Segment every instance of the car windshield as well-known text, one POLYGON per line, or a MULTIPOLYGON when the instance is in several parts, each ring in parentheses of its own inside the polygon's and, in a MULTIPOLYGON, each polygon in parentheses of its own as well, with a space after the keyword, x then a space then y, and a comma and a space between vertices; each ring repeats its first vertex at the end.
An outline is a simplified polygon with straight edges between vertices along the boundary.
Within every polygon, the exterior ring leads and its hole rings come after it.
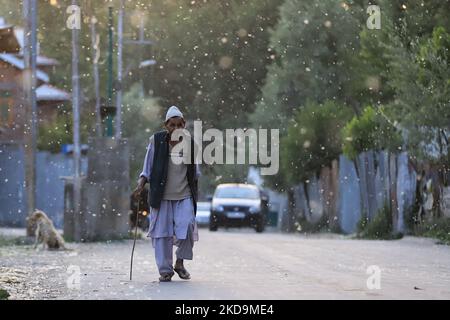
POLYGON ((258 199, 259 197, 259 193, 257 189, 244 187, 223 187, 216 190, 215 197, 218 198, 229 198, 250 199, 258 199))

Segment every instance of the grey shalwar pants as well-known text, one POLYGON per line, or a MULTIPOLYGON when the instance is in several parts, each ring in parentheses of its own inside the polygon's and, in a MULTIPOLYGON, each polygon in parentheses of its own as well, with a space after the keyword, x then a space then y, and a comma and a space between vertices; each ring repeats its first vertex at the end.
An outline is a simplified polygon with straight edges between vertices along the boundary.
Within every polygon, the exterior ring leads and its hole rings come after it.
POLYGON ((155 255, 156 261, 160 275, 173 273, 173 246, 175 245, 178 247, 175 253, 177 259, 189 260, 193 260, 193 248, 194 244, 193 235, 193 230, 188 230, 186 239, 180 240, 174 240, 174 237, 170 237, 156 238, 154 240, 155 251, 155 255))
POLYGON ((155 258, 158 269, 161 275, 173 273, 173 245, 177 246, 176 255, 177 259, 189 260, 193 260, 193 251, 194 241, 198 241, 198 232, 196 226, 192 197, 180 200, 163 200, 159 209, 151 209, 149 234, 147 235, 152 238, 152 243, 155 250, 155 258))

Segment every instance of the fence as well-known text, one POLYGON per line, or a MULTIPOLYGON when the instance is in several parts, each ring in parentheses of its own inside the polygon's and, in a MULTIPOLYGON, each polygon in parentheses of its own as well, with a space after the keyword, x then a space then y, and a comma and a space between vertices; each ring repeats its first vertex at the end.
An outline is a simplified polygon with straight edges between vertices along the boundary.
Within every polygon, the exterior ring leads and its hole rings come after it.
MULTIPOLYGON (((22 145, 12 144, 2 144, 0 147, 0 227, 26 227, 27 203, 24 187, 25 168, 24 165, 24 149, 22 145)), ((69 176, 73 174, 74 170, 74 164, 72 156, 63 154, 52 154, 48 152, 38 152, 36 159, 36 208, 44 211, 53 221, 57 228, 63 228, 64 204, 64 182, 59 178, 62 176, 69 176)), ((84 175, 87 171, 87 159, 83 156, 81 162, 81 167, 84 175)))

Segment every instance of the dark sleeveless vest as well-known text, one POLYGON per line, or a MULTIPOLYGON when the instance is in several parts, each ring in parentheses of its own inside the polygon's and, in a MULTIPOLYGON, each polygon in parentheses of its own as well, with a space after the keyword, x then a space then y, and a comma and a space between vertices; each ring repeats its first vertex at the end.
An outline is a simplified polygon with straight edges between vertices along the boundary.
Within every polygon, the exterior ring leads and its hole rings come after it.
MULTIPOLYGON (((163 197, 167 179, 169 155, 169 136, 167 131, 161 131, 154 134, 154 154, 152 170, 150 177, 149 201, 151 208, 159 208, 163 197)), ((194 215, 197 211, 198 185, 196 175, 196 169, 194 159, 195 159, 194 152, 194 141, 191 137, 191 163, 187 165, 187 179, 194 205, 194 215)))

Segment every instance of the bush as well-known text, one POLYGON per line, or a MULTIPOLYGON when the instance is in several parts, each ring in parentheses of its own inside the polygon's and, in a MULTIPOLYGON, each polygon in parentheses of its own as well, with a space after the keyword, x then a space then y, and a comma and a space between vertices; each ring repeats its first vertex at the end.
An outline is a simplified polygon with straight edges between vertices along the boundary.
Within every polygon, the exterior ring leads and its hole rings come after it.
POLYGON ((0 235, 0 247, 3 246, 12 246, 25 245, 29 245, 33 244, 33 240, 31 238, 27 237, 5 237, 0 235))
POLYGON ((73 140, 72 128, 73 126, 73 121, 69 115, 58 115, 56 121, 48 124, 44 124, 40 126, 39 130, 39 134, 37 142, 37 146, 40 151, 48 151, 52 153, 60 153, 62 144, 71 144, 73 140))
POLYGON ((351 117, 351 111, 347 106, 338 104, 332 101, 326 101, 324 104, 318 104, 309 102, 303 107, 299 109, 289 126, 287 135, 281 140, 281 169, 292 186, 299 183, 318 173, 325 166, 330 166, 332 161, 338 158, 342 150, 342 142, 340 133, 345 124, 351 117))
POLYGON ((358 225, 358 238, 366 239, 387 240, 398 239, 402 237, 402 234, 394 234, 393 230, 392 219, 392 213, 387 203, 383 208, 378 211, 373 220, 370 220, 366 217, 362 218, 358 225))
MULTIPOLYGON (((37 147, 39 151, 47 151, 53 153, 60 153, 62 145, 67 144, 73 144, 73 117, 71 112, 66 111, 62 111, 57 114, 55 121, 47 123, 40 124, 38 132, 37 147)), ((88 108, 84 108, 80 115, 80 140, 81 144, 86 144, 89 136, 94 136, 95 122, 95 116, 90 112, 88 108)))
POLYGON ((438 239, 442 245, 443 244, 450 245, 450 218, 441 218, 431 222, 425 222, 420 224, 415 227, 414 235, 438 239))
POLYGON ((417 216, 417 212, 421 209, 417 202, 408 212, 405 218, 405 222, 408 229, 413 236, 434 238, 439 240, 439 243, 443 244, 450 245, 450 218, 446 218, 444 217, 430 221, 419 219, 417 216))
POLYGON ((304 218, 299 219, 295 224, 297 231, 303 233, 342 233, 338 223, 331 223, 331 222, 326 214, 323 214, 319 220, 314 223, 309 221, 304 218))
POLYGON ((402 144, 402 139, 399 132, 396 129, 383 115, 381 110, 376 110, 371 107, 366 107, 360 117, 356 116, 349 122, 347 124, 342 131, 344 144, 343 147, 343 152, 348 158, 352 159, 356 158, 358 154, 371 150, 382 150, 386 149, 392 151, 398 151, 402 144))
POLYGON ((2 289, 0 289, 0 300, 6 300, 8 299, 10 295, 9 294, 6 290, 2 289))

